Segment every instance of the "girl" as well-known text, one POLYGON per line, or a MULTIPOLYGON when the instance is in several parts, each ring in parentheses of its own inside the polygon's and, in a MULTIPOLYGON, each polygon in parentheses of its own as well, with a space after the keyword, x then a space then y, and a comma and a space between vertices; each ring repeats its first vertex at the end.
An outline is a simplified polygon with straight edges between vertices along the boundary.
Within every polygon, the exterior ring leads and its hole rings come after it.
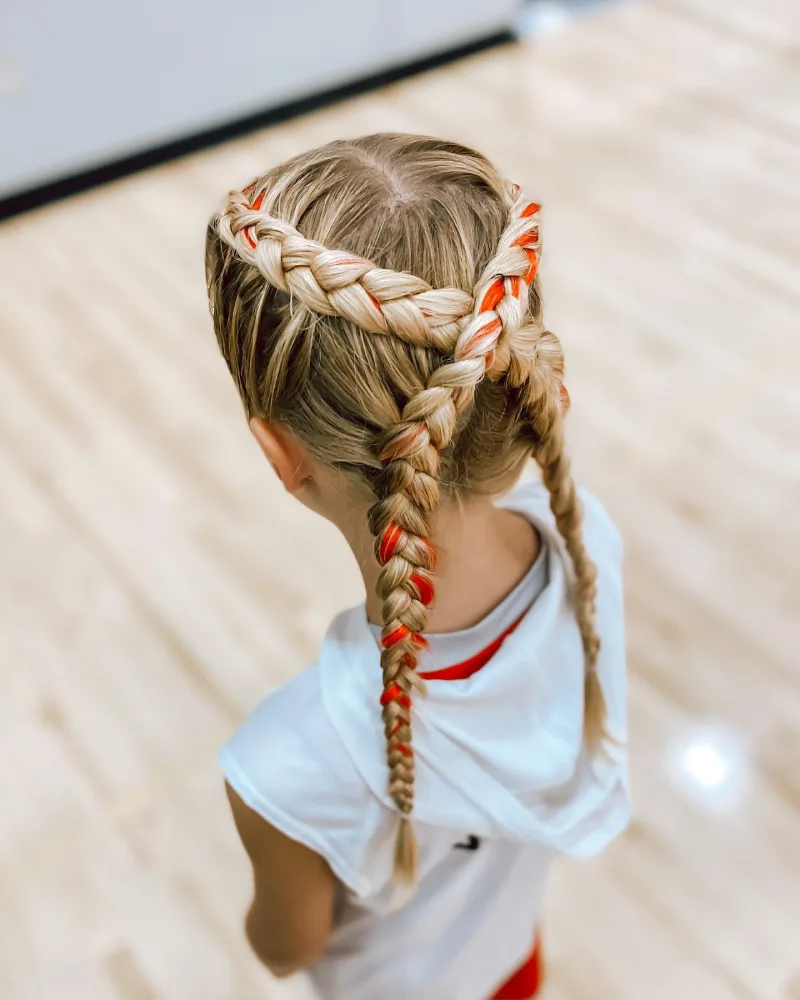
POLYGON ((258 443, 288 492, 339 527, 359 564, 367 592, 366 605, 344 612, 330 625, 317 664, 265 699, 220 753, 234 818, 254 868, 255 896, 245 924, 254 950, 277 976, 308 968, 321 996, 333 1000, 478 1000, 531 997, 538 983, 536 932, 547 868, 555 852, 589 856, 604 847, 627 822, 623 634, 619 536, 598 503, 586 494, 578 501, 563 446, 563 417, 568 405, 560 343, 543 325, 539 282, 539 207, 470 148, 424 137, 387 134, 330 144, 297 157, 232 195, 207 232, 207 279, 216 334, 258 443), (544 482, 509 493, 531 454, 544 482))

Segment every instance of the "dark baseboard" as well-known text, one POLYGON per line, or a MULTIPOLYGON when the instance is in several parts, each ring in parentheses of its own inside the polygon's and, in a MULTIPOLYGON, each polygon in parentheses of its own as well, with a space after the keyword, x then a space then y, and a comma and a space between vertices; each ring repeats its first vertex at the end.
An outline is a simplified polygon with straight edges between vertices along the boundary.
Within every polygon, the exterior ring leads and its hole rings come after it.
POLYGON ((0 200, 0 221, 18 214, 70 196, 148 168, 176 159, 256 130, 288 120, 458 60, 495 46, 508 43, 515 39, 513 32, 509 29, 425 58, 413 61, 313 95, 286 103, 210 129, 187 136, 21 192, 0 200))

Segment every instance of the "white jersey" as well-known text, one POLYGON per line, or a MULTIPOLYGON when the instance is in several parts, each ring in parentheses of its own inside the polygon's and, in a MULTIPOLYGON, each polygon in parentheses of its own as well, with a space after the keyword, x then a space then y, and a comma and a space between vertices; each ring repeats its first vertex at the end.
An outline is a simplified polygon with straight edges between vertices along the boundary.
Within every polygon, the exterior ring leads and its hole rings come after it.
MULTIPOLYGON (((546 491, 538 483, 518 490, 501 504, 527 517, 543 535, 547 575, 542 591, 486 665, 465 679, 428 680, 428 697, 414 699, 415 797, 413 819, 420 850, 420 879, 415 895, 398 909, 391 881, 393 851, 399 816, 387 792, 386 754, 380 704, 382 685, 378 646, 362 605, 337 616, 326 635, 318 662, 264 700, 219 754, 226 779, 246 803, 275 827, 323 856, 345 888, 345 899, 326 953, 310 971, 323 1000, 489 1000, 531 951, 549 862, 558 851, 583 858, 599 851, 625 827, 629 814, 625 753, 589 760, 582 741, 584 664, 580 637, 570 605, 570 562, 553 520, 546 491)), ((585 543, 598 568, 597 624, 602 643, 597 669, 609 709, 609 731, 623 742, 626 735, 624 634, 620 536, 597 501, 583 492, 585 543)))

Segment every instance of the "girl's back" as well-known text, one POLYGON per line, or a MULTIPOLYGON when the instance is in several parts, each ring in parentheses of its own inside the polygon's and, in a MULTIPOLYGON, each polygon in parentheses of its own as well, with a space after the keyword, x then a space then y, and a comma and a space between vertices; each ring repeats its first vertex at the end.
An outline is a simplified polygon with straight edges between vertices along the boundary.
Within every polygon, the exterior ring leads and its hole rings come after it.
POLYGON ((456 145, 414 136, 378 136, 321 148, 276 169, 231 199, 208 233, 208 279, 216 332, 260 445, 291 493, 339 526, 358 561, 367 587, 367 605, 343 613, 331 624, 318 663, 264 701, 221 753, 237 825, 254 864, 256 896, 247 921, 251 942, 266 964, 279 974, 309 966, 324 997, 470 1000, 531 995, 530 962, 547 866, 556 851, 586 856, 602 848, 626 824, 628 809, 622 746, 625 724, 620 541, 597 501, 576 496, 563 446, 563 361, 557 339, 541 325, 538 207, 501 179, 484 157, 456 145), (497 506, 493 501, 513 486, 530 454, 541 467, 543 485, 523 487, 497 506))

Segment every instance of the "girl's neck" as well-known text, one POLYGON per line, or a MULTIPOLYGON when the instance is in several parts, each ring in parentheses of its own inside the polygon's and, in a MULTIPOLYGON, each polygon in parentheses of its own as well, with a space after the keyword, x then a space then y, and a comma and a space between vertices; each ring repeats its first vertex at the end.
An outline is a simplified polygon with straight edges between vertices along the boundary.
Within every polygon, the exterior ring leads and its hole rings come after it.
MULTIPOLYGON (((440 510, 434 521, 432 539, 437 551, 437 565, 434 581, 436 598, 429 615, 427 633, 452 632, 471 627, 484 618, 516 585, 530 568, 538 555, 541 543, 538 531, 523 517, 507 510, 496 508, 488 501, 474 501, 466 505, 451 504, 440 510)), ((382 624, 381 602, 375 590, 380 569, 374 557, 374 542, 362 518, 350 522, 349 518, 339 525, 357 560, 365 583, 367 618, 374 624, 382 624)))

